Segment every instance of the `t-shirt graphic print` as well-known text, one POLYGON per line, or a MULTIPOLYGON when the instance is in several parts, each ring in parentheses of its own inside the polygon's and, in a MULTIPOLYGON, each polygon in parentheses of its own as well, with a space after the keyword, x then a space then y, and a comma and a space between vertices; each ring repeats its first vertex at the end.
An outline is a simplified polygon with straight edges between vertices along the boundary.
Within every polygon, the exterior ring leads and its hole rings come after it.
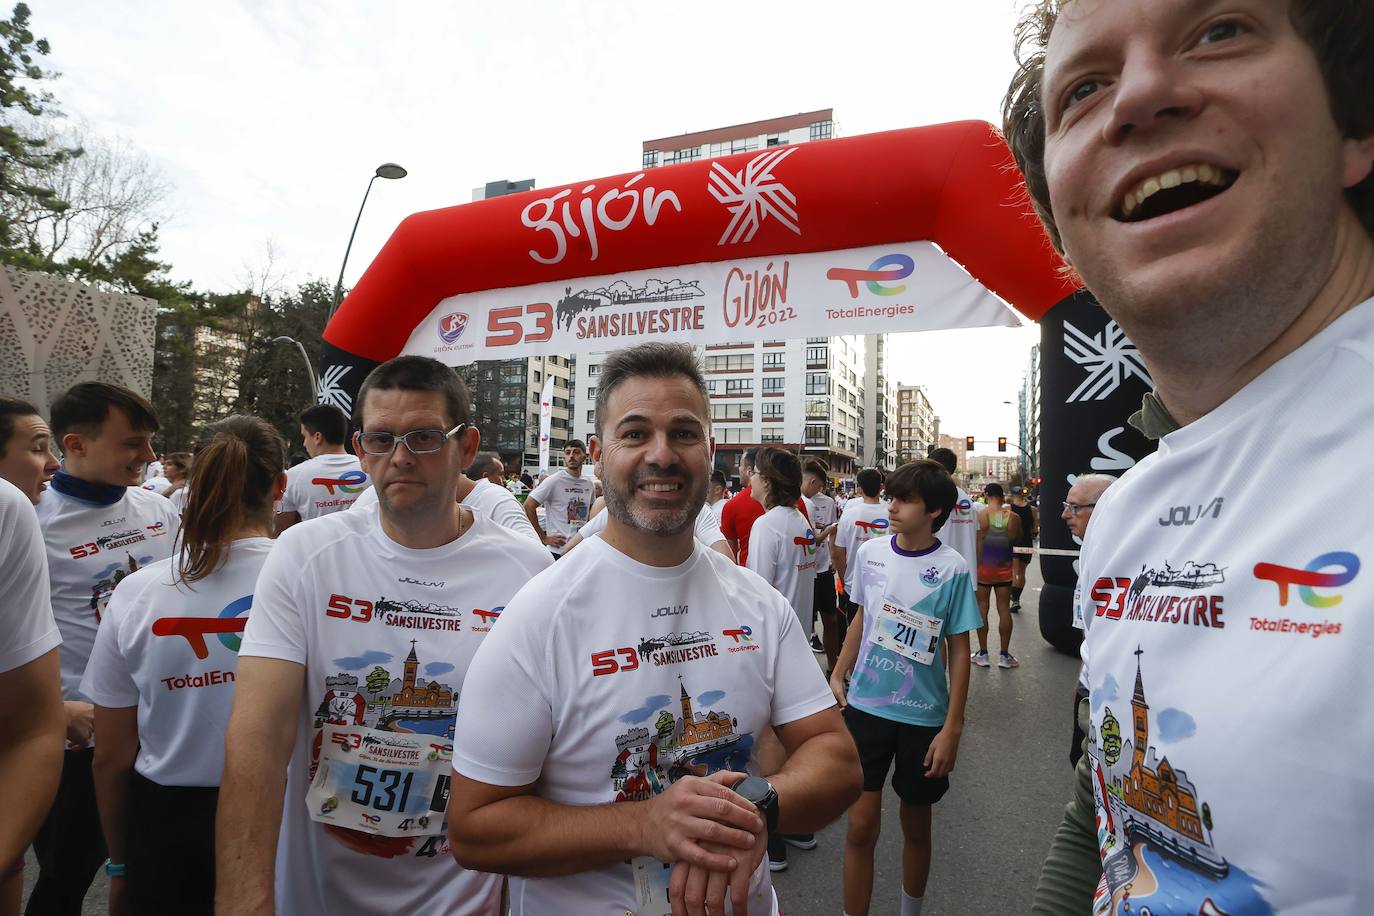
POLYGON ((542 545, 474 513, 472 526, 458 540, 434 549, 408 549, 385 536, 378 512, 342 512, 291 527, 279 538, 260 576, 240 655, 288 660, 306 666, 301 706, 279 712, 297 718, 296 742, 289 769, 277 861, 277 911, 283 913, 355 913, 484 916, 495 911, 500 894, 500 877, 465 871, 452 860, 444 829, 448 766, 430 766, 451 756, 457 705, 471 658, 521 584, 554 562, 542 545), (359 781, 336 792, 315 793, 317 771, 332 778, 345 771, 352 760, 359 781), (362 768, 388 756, 417 766, 362 768))

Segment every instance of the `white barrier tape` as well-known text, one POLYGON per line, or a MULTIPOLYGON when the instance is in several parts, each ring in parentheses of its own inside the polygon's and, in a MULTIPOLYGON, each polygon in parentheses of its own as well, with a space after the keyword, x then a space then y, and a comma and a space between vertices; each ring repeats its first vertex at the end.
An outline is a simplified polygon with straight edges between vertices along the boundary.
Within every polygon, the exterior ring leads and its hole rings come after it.
POLYGON ((1024 554, 1039 554, 1053 556, 1061 556, 1076 557, 1081 554, 1078 550, 1018 547, 1013 548, 1013 553, 1024 554))

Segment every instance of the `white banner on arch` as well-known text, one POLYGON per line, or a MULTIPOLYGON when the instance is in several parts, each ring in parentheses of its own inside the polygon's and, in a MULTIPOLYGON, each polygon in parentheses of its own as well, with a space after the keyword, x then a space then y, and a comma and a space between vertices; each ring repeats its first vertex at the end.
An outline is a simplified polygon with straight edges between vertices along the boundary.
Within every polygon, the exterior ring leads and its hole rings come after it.
POLYGON ((460 294, 443 300, 413 331, 403 352, 431 356, 452 366, 482 360, 603 351, 655 340, 700 344, 999 326, 1012 327, 1023 324, 1014 311, 932 243, 923 241, 844 250, 703 263, 460 294))

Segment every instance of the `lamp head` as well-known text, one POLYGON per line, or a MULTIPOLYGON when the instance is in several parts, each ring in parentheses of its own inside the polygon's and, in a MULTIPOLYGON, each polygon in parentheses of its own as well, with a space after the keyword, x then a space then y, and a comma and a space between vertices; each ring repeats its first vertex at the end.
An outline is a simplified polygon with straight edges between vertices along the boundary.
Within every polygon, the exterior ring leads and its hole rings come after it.
POLYGON ((400 179, 405 177, 408 173, 406 169, 400 165, 392 162, 387 162, 378 166, 375 171, 376 176, 387 179, 400 179))

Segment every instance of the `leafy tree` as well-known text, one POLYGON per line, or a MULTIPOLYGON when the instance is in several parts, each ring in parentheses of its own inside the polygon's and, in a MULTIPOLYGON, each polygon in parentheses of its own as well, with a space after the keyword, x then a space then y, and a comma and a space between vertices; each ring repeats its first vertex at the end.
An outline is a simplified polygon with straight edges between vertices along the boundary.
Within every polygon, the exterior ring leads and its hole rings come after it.
POLYGON ((270 342, 278 336, 288 336, 300 342, 308 354, 319 354, 323 341, 322 336, 332 298, 332 286, 326 279, 311 279, 293 290, 263 299, 261 309, 245 318, 243 328, 246 347, 242 365, 237 409, 256 414, 272 423, 299 450, 299 412, 313 403, 310 380, 298 349, 289 345, 275 345, 270 342))
POLYGON ((387 670, 378 665, 367 675, 366 684, 368 691, 372 694, 374 698, 386 690, 390 684, 391 680, 391 676, 387 670))
POLYGON ((31 12, 26 3, 17 3, 8 20, 0 20, 0 250, 19 245, 24 235, 14 223, 14 214, 36 207, 54 212, 66 209, 66 202, 60 198, 54 188, 33 183, 34 174, 50 171, 82 153, 81 149, 56 146, 37 127, 39 118, 58 114, 52 95, 39 84, 57 75, 43 69, 36 60, 49 54, 50 47, 46 39, 36 38, 29 26, 31 12))
POLYGON ((658 736, 664 738, 672 735, 676 727, 676 721, 671 712, 667 710, 663 710, 656 720, 655 724, 658 736))

